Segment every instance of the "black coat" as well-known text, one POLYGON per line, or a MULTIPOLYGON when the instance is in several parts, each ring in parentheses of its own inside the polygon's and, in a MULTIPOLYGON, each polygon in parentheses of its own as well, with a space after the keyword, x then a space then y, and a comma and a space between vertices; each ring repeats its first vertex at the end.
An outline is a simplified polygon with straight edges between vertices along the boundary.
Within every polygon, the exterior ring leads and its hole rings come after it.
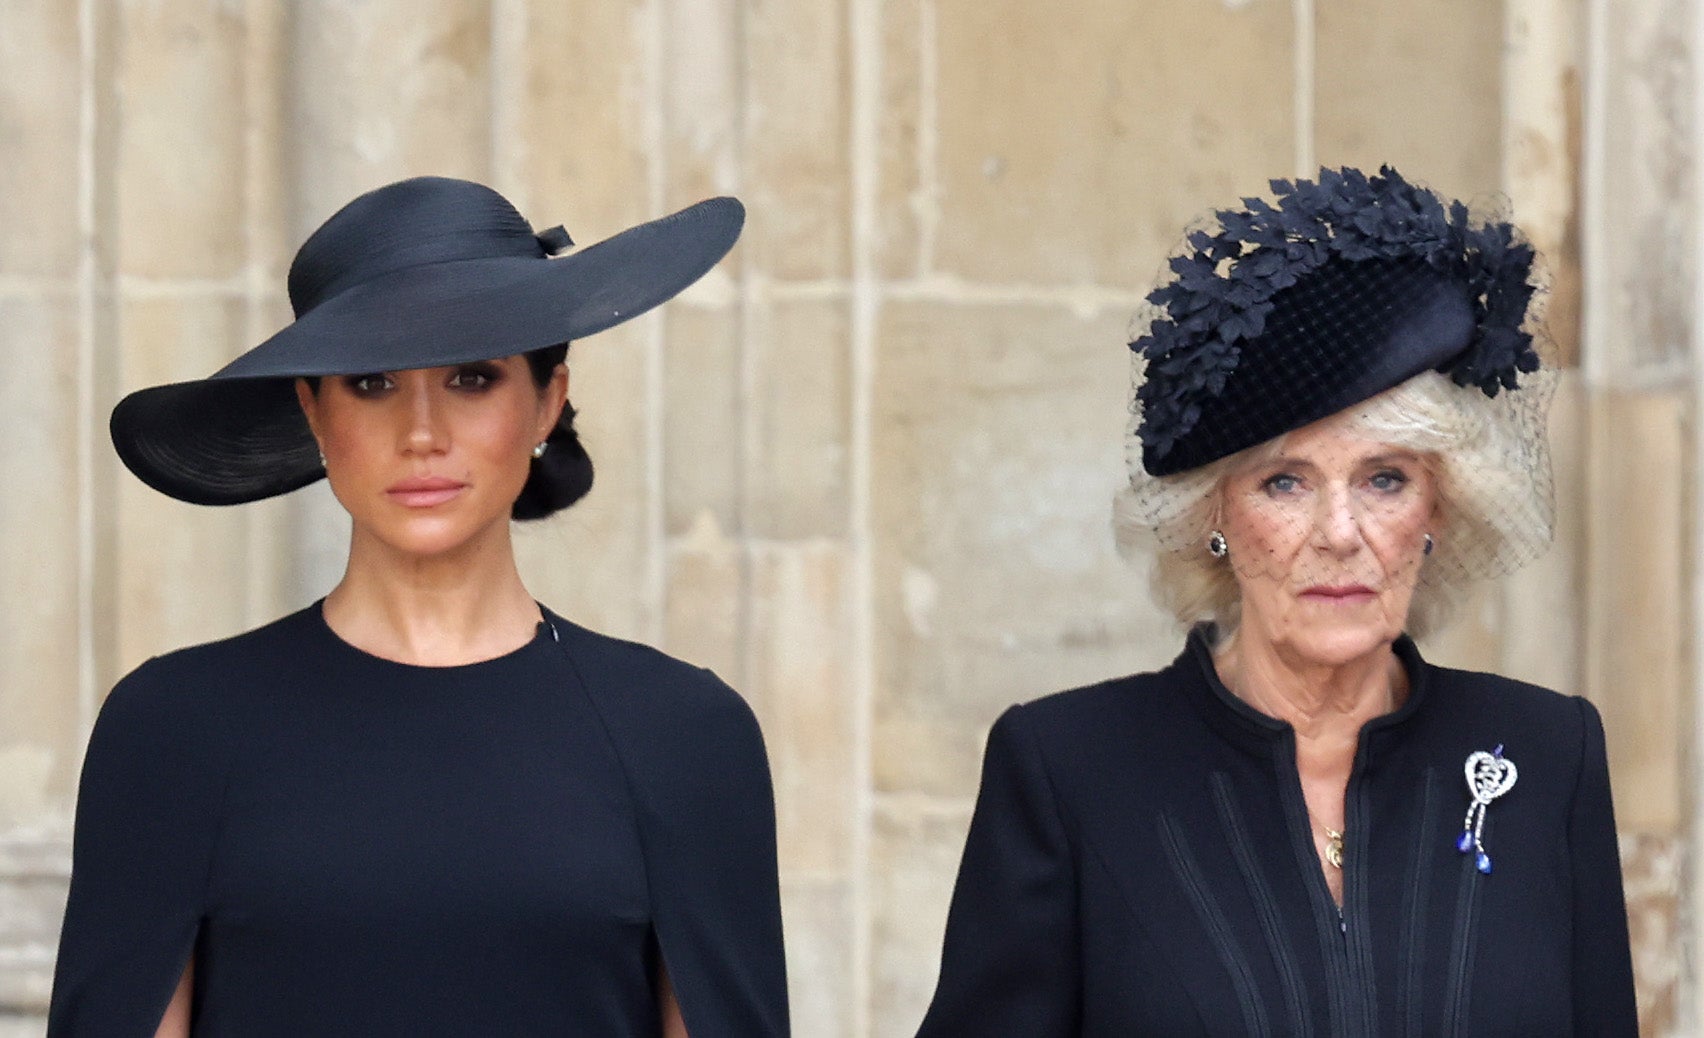
POLYGON ((939 986, 918 1038, 1185 1035, 1489 1036, 1634 1035, 1636 1024, 1628 935, 1601 722, 1590 703, 1503 678, 1428 666, 1406 638, 1395 645, 1410 677, 1410 698, 1399 710, 1364 726, 1346 795, 1344 903, 1340 917, 1321 872, 1296 767, 1293 730, 1245 705, 1218 682, 1204 635, 1200 631, 1168 669, 1056 695, 1006 711, 989 736, 981 789, 949 915, 939 986), (1499 746, 1519 770, 1516 784, 1489 807, 1482 838, 1494 871, 1484 876, 1456 846, 1471 799, 1463 769, 1470 753, 1499 746))
POLYGON ((194 954, 196 1035, 658 1035, 656 968, 663 959, 693 1038, 777 1038, 788 1031, 771 782, 756 720, 741 699, 711 674, 646 647, 594 634, 549 613, 530 644, 496 659, 459 667, 411 667, 364 654, 333 636, 316 606, 237 638, 152 659, 119 684, 105 702, 83 767, 69 899, 55 978, 48 1034, 70 1038, 152 1034, 187 959, 194 954))

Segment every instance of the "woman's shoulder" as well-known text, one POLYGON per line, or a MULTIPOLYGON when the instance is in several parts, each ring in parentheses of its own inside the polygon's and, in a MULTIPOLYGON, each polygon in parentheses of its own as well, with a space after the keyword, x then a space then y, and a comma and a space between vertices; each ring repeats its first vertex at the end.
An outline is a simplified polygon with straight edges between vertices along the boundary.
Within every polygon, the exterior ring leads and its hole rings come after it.
MULTIPOLYGON (((88 758, 105 766, 124 767, 127 760, 139 767, 157 768, 160 760, 168 757, 189 770, 221 767, 232 759, 240 740, 243 691, 262 683, 255 679, 278 672, 291 655, 289 631, 301 614, 292 615, 238 635, 170 651, 145 660, 117 682, 102 702, 89 746, 88 758)), ((299 645, 292 654, 300 657, 299 645)))
POLYGON ((709 670, 678 659, 650 646, 592 631, 547 611, 546 615, 582 692, 593 708, 636 785, 670 801, 688 794, 716 801, 743 796, 767 799, 769 786, 767 755, 757 717, 743 697, 709 670))
POLYGON ((996 724, 1011 732, 1021 732, 1025 740, 1047 749, 1046 756, 1070 760, 1080 759, 1090 747, 1110 742, 1120 744, 1124 753, 1141 754, 1148 740, 1164 741, 1179 731, 1183 718, 1177 715, 1187 701, 1187 672, 1176 662, 1162 669, 1132 673, 1049 694, 1009 707, 996 724))
POLYGON ((1564 693, 1527 681, 1495 673, 1443 667, 1427 663, 1428 697, 1456 715, 1475 715, 1577 726, 1583 714, 1596 715, 1595 707, 1583 697, 1564 693))
POLYGON ((1539 758, 1558 769, 1558 784, 1592 754, 1602 755, 1605 738, 1603 724, 1597 708, 1583 696, 1565 694, 1530 682, 1498 674, 1429 666, 1427 698, 1421 709, 1428 717, 1419 729, 1421 739, 1452 745, 1464 741, 1481 750, 1506 743, 1512 756, 1519 756, 1529 772, 1539 758))
POLYGON ((547 610, 547 618, 556 638, 578 668, 604 679, 619 679, 624 686, 636 681, 653 688, 658 695, 708 699, 714 701, 744 701, 712 671, 672 656, 650 645, 591 630, 547 610))
POLYGON ((300 656, 300 645, 296 635, 307 613, 305 609, 236 635, 173 650, 148 658, 118 681, 108 695, 102 712, 171 712, 186 709, 201 717, 211 701, 229 702, 233 689, 244 687, 244 675, 275 672, 281 663, 300 656))
POLYGON ((662 723, 669 730, 709 725, 712 729, 698 728, 701 734, 711 730, 747 729, 756 734, 756 718, 745 699, 712 671, 677 658, 649 645, 593 631, 547 611, 547 620, 587 695, 608 715, 640 723, 662 723))

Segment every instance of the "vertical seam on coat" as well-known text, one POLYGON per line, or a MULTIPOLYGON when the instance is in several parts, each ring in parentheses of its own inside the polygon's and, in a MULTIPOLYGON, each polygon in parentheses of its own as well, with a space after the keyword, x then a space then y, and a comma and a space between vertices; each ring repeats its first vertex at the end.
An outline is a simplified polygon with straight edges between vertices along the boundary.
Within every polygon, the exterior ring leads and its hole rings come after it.
MULTIPOLYGON (((663 935, 657 925, 657 899, 652 877, 652 847, 646 831, 640 798, 628 762, 611 730, 607 719, 576 659, 562 638, 553 618, 546 612, 545 621, 575 686, 595 718, 603 738, 617 764, 633 814, 635 834, 639 844, 650 928, 657 941, 658 957, 664 968, 668 968, 663 935)), ((684 1020, 686 1009, 685 1003, 679 1003, 684 1020)), ((680 991, 676 985, 677 1001, 680 991)))
POLYGON ((1477 919, 1481 888, 1480 878, 1474 859, 1470 856, 1462 860, 1451 947, 1444 1016, 1445 1033, 1452 1035, 1465 1035, 1467 1009, 1475 944, 1473 932, 1477 919))
POLYGON ((1158 815, 1158 825, 1169 862, 1203 924, 1222 964, 1229 974, 1242 1013, 1246 1034, 1263 1036, 1271 1034, 1247 960, 1237 945, 1223 914, 1212 898, 1199 869, 1169 813, 1158 815))
POLYGON ((1257 918, 1267 945, 1278 971, 1289 1021, 1289 1033, 1303 1036, 1313 1034, 1312 1022, 1307 1013, 1299 966, 1278 915, 1276 904, 1261 872, 1234 802, 1228 777, 1222 772, 1214 772, 1210 779, 1217 811, 1237 865, 1256 909, 1257 918))
POLYGON ((1355 799, 1346 805, 1353 819, 1346 835, 1350 842, 1348 867, 1344 874, 1344 895, 1348 918, 1358 922, 1355 926, 1343 925, 1346 959, 1353 1002, 1361 1017, 1357 1030, 1372 1034, 1378 1026, 1378 986, 1370 933, 1371 911, 1369 904, 1370 870, 1367 865, 1370 854, 1369 796, 1365 782, 1351 779, 1355 799))
POLYGON ((1425 770, 1422 786, 1422 801, 1413 856, 1407 874, 1407 885, 1400 947, 1407 960, 1401 976, 1398 1004, 1405 1017, 1404 1029, 1409 1038, 1422 1036, 1423 1016, 1421 995, 1426 929, 1420 924, 1426 915, 1430 878, 1430 866, 1435 853, 1434 799, 1437 785, 1437 768, 1433 765, 1425 770))
MULTIPOLYGON (((1340 912, 1330 901, 1323 876, 1317 876, 1320 865, 1309 825, 1295 826, 1287 818, 1286 827, 1290 830, 1292 849, 1304 884, 1312 901, 1316 932, 1322 963, 1327 971, 1327 990, 1330 1019, 1329 1033, 1339 1035, 1355 1033, 1348 1023, 1349 980, 1340 912)), ((1274 777, 1281 801, 1289 813, 1306 821, 1308 816, 1296 769, 1294 745, 1292 741, 1279 744, 1279 751, 1274 758, 1274 777)))

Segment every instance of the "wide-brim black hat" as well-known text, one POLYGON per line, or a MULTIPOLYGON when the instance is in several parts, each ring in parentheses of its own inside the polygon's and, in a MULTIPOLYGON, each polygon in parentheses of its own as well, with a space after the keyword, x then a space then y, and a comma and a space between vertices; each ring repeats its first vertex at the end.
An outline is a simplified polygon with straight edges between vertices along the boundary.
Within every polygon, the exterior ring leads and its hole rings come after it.
POLYGON ((360 196, 326 221, 300 248, 288 275, 295 321, 206 379, 141 389, 121 399, 110 418, 112 440, 122 461, 141 481, 169 496, 195 504, 237 504, 292 491, 324 476, 316 444, 295 397, 293 379, 457 365, 531 351, 593 335, 665 302, 702 276, 732 248, 743 226, 744 208, 735 198, 714 198, 565 255, 557 253, 572 244, 560 227, 537 233, 506 199, 488 187, 454 178, 422 177, 394 183, 360 196))

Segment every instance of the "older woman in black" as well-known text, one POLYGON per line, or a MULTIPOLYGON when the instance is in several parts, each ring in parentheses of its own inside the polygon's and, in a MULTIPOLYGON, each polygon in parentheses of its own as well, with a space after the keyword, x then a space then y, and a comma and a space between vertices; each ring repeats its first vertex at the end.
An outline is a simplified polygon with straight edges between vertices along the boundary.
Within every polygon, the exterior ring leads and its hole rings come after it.
POLYGON ((322 601, 253 632, 149 660, 112 690, 90 741, 78 803, 73 872, 51 1005, 50 1035, 500 1035, 763 1036, 787 1033, 772 794, 762 741, 750 709, 714 676, 647 648, 589 632, 536 604, 520 581, 510 539, 510 520, 543 518, 589 490, 592 466, 573 428, 564 345, 655 307, 707 271, 736 241, 744 216, 738 201, 717 198, 572 254, 561 227, 538 233, 495 191, 463 181, 421 177, 358 197, 305 242, 289 273, 296 322, 207 380, 134 392, 113 411, 113 439, 125 464, 152 487, 189 502, 226 505, 283 493, 325 476, 352 520, 346 576, 322 601))
POLYGON ((940 981, 920 1036, 1341 1035, 1629 1035, 1637 1033, 1629 950, 1602 727, 1590 703, 1497 676, 1431 666, 1410 640, 1440 625, 1469 582, 1517 566, 1548 543, 1552 519, 1542 417, 1549 387, 1527 325, 1532 253, 1507 224, 1479 221, 1388 171, 1323 170, 1318 182, 1274 183, 1277 205, 1253 200, 1191 236, 1134 341, 1140 378, 1121 528, 1154 551, 1159 596, 1193 631, 1170 667, 1010 708, 995 725, 947 928, 940 981))

